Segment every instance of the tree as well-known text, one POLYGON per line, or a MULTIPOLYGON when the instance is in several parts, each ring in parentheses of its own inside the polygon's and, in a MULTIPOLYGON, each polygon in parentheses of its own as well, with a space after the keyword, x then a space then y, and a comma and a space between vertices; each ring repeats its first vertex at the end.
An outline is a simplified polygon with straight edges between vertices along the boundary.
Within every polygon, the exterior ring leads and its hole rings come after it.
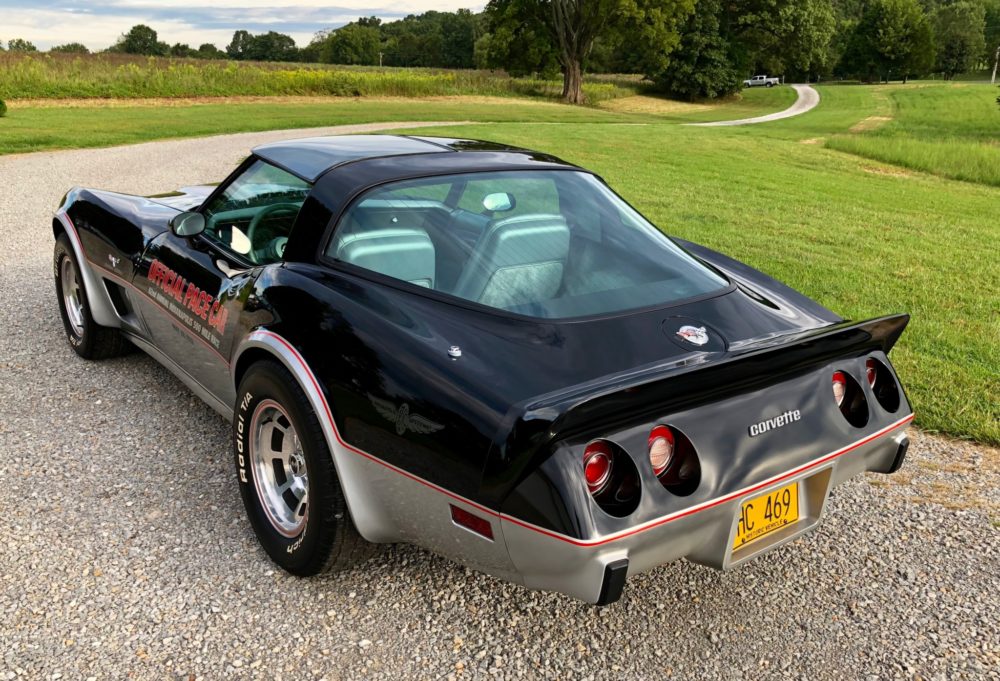
POLYGON ((236 30, 230 43, 226 48, 226 52, 228 56, 234 59, 240 60, 249 59, 247 55, 251 52, 253 39, 252 35, 247 30, 236 30))
POLYGON ((2 52, 6 51, 5 47, 4 46, 3 41, 0 41, 0 52, 2 52))
POLYGON ((201 59, 225 59, 227 55, 224 51, 221 50, 213 44, 206 43, 199 46, 198 50, 194 52, 193 57, 201 59))
POLYGON ((294 39, 287 35, 271 31, 264 34, 254 35, 244 30, 239 30, 234 33, 232 41, 227 47, 226 52, 231 58, 239 60, 272 61, 297 61, 298 53, 294 39))
POLYGON ((827 0, 744 0, 738 3, 719 0, 699 0, 694 12, 680 30, 681 46, 671 56, 668 64, 652 79, 663 89, 677 96, 689 99, 714 98, 733 94, 741 88, 741 81, 752 72, 794 76, 806 79, 817 76, 826 69, 830 58, 830 44, 835 33, 836 19, 827 0))
POLYGON ((491 0, 484 10, 486 32, 477 42, 474 49, 476 64, 479 68, 505 69, 510 75, 517 77, 532 74, 539 74, 545 77, 553 77, 560 72, 557 49, 544 25, 539 21, 523 21, 523 7, 511 0, 491 0))
POLYGON ((983 60, 989 67, 993 67, 996 56, 996 51, 1000 46, 1000 0, 986 0, 984 3, 985 16, 984 21, 985 27, 984 31, 985 45, 983 60))
POLYGON ((262 61, 296 61, 298 57, 298 50, 292 36, 272 31, 266 33, 253 36, 251 47, 251 59, 262 61))
POLYGON ((169 53, 169 46, 165 43, 159 42, 157 32, 143 23, 132 27, 127 33, 122 35, 116 45, 112 47, 110 51, 149 56, 163 56, 169 53))
POLYGON ((598 38, 620 32, 632 35, 631 39, 655 47, 649 49, 652 54, 667 55, 678 40, 676 28, 691 11, 695 0, 491 0, 486 11, 496 17, 503 17, 509 23, 505 31, 513 36, 519 32, 525 32, 532 36, 546 34, 563 74, 563 98, 569 103, 582 103, 584 99, 582 85, 584 64, 598 38))
POLYGON ((178 57, 185 58, 193 56, 195 51, 187 44, 175 43, 169 50, 169 55, 173 57, 178 57))
POLYGON ((740 88, 741 74, 730 44, 722 35, 723 6, 721 0, 700 0, 694 11, 681 29, 681 43, 669 65, 655 80, 658 87, 673 95, 686 99, 699 99, 720 97, 736 91, 740 88))
POLYGON ((474 47, 478 28, 478 22, 476 16, 470 11, 466 9, 460 9, 453 13, 442 13, 440 23, 442 39, 441 50, 441 66, 448 68, 469 68, 473 66, 474 47))
POLYGON ((79 54, 89 54, 89 50, 85 45, 76 42, 55 46, 49 49, 50 52, 79 54))
POLYGON ((942 72, 945 78, 950 80, 957 74, 969 71, 981 60, 985 47, 984 29, 985 23, 985 8, 981 4, 965 1, 960 1, 953 4, 939 6, 934 15, 935 40, 937 48, 937 59, 935 70, 942 72))
POLYGON ((921 6, 914 0, 872 0, 865 11, 850 38, 841 61, 841 71, 871 80, 874 75, 887 82, 894 76, 906 81, 909 76, 927 72, 934 63, 935 51, 931 26, 921 6))
POLYGON ((321 43, 319 54, 319 60, 324 63, 356 65, 373 65, 378 64, 380 47, 380 39, 378 27, 356 23, 350 23, 328 34, 321 43))
POLYGON ((724 25, 727 29, 723 35, 733 47, 746 72, 757 71, 809 79, 817 75, 828 66, 829 46, 835 34, 836 20, 830 3, 826 0, 747 0, 740 3, 730 3, 723 18, 724 25))
POLYGON ((33 52, 37 52, 36 46, 29 41, 17 38, 9 40, 7 48, 11 52, 20 52, 24 53, 33 52))

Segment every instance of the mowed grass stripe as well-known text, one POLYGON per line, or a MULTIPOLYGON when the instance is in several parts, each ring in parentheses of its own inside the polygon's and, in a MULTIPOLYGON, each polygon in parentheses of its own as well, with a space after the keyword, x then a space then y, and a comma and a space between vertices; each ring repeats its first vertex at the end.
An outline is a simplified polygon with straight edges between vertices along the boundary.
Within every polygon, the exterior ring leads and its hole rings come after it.
POLYGON ((920 171, 960 180, 1000 186, 1000 107, 996 103, 997 87, 977 84, 936 84, 880 86, 873 91, 890 99, 892 103, 891 118, 881 125, 833 137, 826 144, 831 148, 920 171))

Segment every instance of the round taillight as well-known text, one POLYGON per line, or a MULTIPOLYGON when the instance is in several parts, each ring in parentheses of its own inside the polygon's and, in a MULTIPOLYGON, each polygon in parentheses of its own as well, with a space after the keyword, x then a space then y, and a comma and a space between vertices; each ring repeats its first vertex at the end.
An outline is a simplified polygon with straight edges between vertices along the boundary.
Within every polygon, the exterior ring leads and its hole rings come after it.
POLYGON ((597 494, 607 485, 611 476, 612 460, 610 447, 606 443, 598 441, 587 446, 584 453, 584 472, 588 488, 591 494, 597 494))
POLYGON ((866 376, 870 387, 874 389, 878 372, 877 364, 874 359, 868 359, 866 362, 866 376))
POLYGON ((672 462, 674 451, 675 439, 672 431, 666 426, 658 425, 652 429, 648 441, 648 450, 650 463, 654 473, 658 477, 664 473, 672 462))
POLYGON ((832 387, 835 400, 838 407, 842 405, 846 394, 846 385, 847 381, 846 376, 843 371, 834 371, 832 378, 832 387))

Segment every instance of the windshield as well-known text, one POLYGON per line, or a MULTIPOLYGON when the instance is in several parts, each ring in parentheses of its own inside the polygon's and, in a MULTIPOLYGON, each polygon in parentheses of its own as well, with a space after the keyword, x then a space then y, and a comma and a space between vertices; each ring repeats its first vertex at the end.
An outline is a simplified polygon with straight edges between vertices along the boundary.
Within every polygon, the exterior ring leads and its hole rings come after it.
POLYGON ((255 160, 202 209, 206 219, 205 234, 229 249, 245 257, 255 264, 267 264, 280 261, 299 210, 310 190, 309 184, 285 171, 260 160, 255 160))
POLYGON ((502 171, 455 175, 392 183, 368 191, 356 200, 339 221, 326 253, 329 257, 394 278, 508 312, 544 318, 564 318, 602 314, 669 303, 716 291, 728 285, 725 279, 684 252, 591 174, 574 171, 502 171))

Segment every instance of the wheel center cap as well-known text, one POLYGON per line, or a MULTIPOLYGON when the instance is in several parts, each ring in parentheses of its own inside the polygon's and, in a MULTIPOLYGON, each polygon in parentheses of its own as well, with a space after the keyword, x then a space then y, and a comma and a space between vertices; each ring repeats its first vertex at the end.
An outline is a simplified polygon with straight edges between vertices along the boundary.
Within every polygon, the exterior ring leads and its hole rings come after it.
POLYGON ((290 458, 289 462, 289 466, 293 474, 297 476, 301 476, 305 468, 305 464, 301 455, 297 454, 293 454, 290 458))

